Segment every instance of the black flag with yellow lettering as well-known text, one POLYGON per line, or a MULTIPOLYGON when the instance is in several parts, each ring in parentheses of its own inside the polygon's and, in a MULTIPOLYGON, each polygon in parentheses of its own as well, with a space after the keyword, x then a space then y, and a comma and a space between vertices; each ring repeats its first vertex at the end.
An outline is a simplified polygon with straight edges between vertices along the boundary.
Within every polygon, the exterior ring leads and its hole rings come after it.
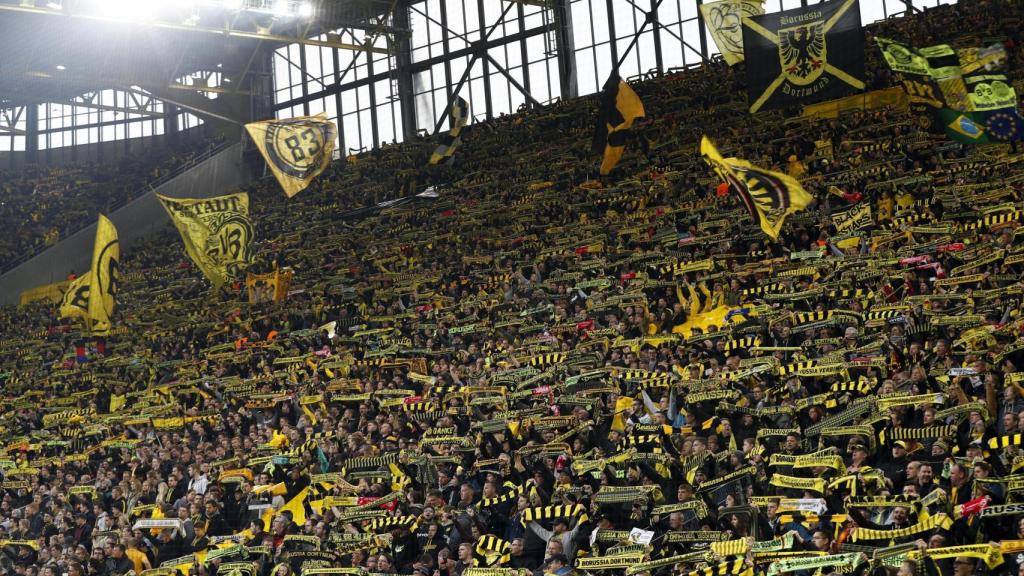
POLYGON ((314 178, 324 171, 331 161, 337 135, 337 126, 327 118, 326 112, 316 116, 298 117, 289 119, 264 121, 247 124, 246 129, 288 197, 292 197, 307 187, 314 178))
POLYGON ((743 40, 750 107, 751 114, 763 109, 784 108, 841 97, 864 89, 864 49, 858 0, 834 0, 805 7, 743 19, 743 40))
POLYGON ((622 156, 629 133, 635 121, 645 116, 645 111, 641 100, 632 88, 620 78, 617 71, 613 71, 604 86, 601 97, 601 106, 595 129, 592 148, 595 153, 603 153, 603 159, 600 170, 600 175, 607 175, 617 164, 622 156))

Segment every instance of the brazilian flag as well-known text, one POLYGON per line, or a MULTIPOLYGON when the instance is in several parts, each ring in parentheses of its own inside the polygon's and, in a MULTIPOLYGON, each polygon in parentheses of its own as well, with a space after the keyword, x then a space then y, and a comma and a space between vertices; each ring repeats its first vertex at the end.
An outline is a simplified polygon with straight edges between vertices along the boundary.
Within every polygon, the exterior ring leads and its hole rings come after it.
POLYGON ((944 128, 948 137, 963 144, 988 144, 992 142, 984 124, 977 121, 972 113, 958 111, 948 108, 942 108, 937 111, 937 116, 940 123, 944 128))

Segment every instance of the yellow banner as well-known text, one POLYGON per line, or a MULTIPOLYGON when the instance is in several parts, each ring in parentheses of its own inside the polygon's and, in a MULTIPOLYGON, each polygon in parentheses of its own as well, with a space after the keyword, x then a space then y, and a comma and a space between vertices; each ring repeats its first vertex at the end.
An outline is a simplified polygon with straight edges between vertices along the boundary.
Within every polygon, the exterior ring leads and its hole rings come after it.
POLYGON ((247 193, 238 193, 205 199, 178 199, 157 195, 182 237, 186 252, 194 263, 217 288, 237 277, 252 261, 252 243, 255 233, 250 219, 247 193))
POLYGON ((760 0, 723 0, 699 5, 706 27, 727 63, 732 66, 744 60, 742 20, 746 17, 760 15, 765 13, 760 0))
POLYGON ((314 178, 324 171, 331 161, 337 135, 337 127, 327 117, 326 112, 315 116, 298 117, 285 120, 271 120, 251 123, 246 125, 246 129, 289 199, 307 187, 314 178))
POLYGON ((292 268, 286 268, 282 270, 279 269, 267 274, 256 274, 248 273, 246 281, 246 285, 250 304, 257 304, 267 302, 281 302, 287 296, 293 275, 292 268))
POLYGON ((909 105, 909 98, 902 87, 893 87, 850 96, 834 100, 804 106, 802 116, 807 117, 836 118, 845 111, 862 109, 869 110, 883 108, 890 106, 901 109, 906 109, 909 105))
POLYGON ((91 267, 91 274, 88 305, 88 316, 91 321, 91 331, 96 334, 105 334, 111 329, 111 319, 115 306, 115 300, 120 279, 120 247, 116 228, 108 218, 101 214, 98 221, 91 267))
POLYGON ((70 283, 67 281, 63 281, 39 286, 23 291, 20 296, 20 305, 25 305, 37 301, 44 300, 53 303, 60 303, 66 290, 70 283))

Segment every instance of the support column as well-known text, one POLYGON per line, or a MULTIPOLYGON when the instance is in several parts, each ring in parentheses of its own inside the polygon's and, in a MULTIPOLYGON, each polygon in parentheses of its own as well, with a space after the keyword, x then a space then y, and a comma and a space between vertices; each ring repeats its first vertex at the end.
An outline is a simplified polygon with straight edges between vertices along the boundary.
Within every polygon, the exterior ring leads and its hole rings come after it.
POLYGON ((578 97, 578 86, 576 74, 573 26, 570 0, 554 0, 553 8, 556 28, 556 36, 557 58, 560 82, 560 95, 562 99, 578 97))
POLYGON ((25 150, 27 163, 38 163, 38 139, 39 133, 38 124, 38 105, 34 103, 26 105, 26 145, 25 150))
MULTIPOLYGON (((417 123, 411 66, 411 34, 394 34, 396 55, 395 59, 399 101, 401 113, 404 140, 414 140, 417 135, 417 123)), ((397 30, 407 30, 411 29, 408 3, 404 0, 400 0, 393 13, 393 24, 397 30)))

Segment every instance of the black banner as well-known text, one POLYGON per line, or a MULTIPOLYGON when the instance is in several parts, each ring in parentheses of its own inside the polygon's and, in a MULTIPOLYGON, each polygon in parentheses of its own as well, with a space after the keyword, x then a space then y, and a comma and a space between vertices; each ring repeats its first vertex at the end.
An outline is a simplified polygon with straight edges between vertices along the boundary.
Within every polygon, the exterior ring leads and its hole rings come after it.
POLYGON ((833 0, 833 1, 776 13, 744 18, 743 27, 748 93, 751 114, 763 109, 782 108, 842 97, 864 89, 864 51, 858 0, 833 0))

